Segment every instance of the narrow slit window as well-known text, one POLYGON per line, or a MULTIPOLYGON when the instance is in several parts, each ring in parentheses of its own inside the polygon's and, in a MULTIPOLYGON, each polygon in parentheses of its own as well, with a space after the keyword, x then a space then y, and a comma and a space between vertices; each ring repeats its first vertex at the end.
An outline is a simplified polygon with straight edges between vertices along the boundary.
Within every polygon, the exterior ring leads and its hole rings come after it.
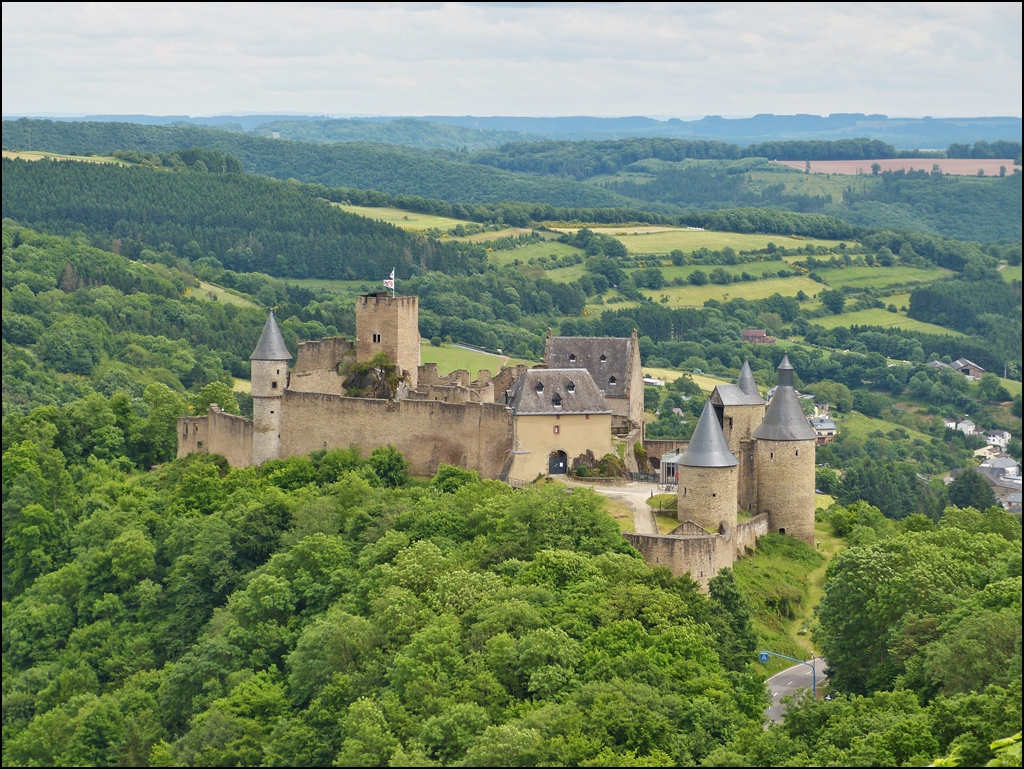
POLYGON ((560 434, 560 427, 559 425, 555 425, 554 427, 553 425, 553 434, 557 435, 560 434))

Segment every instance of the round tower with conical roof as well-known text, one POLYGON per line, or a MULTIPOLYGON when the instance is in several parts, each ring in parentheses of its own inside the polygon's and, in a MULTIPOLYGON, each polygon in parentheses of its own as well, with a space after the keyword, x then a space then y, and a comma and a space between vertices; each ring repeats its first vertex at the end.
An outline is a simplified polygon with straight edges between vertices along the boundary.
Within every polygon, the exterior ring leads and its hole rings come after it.
POLYGON ((735 531, 737 519, 738 461, 730 450, 721 426, 716 416, 713 405, 707 402, 687 448, 678 461, 677 517, 681 522, 690 521, 709 531, 723 533, 735 531))
POLYGON ((769 531, 791 535, 814 545, 814 499, 816 434, 803 413, 793 385, 794 370, 786 355, 778 368, 778 385, 761 424, 755 432, 755 471, 757 479, 757 514, 768 514, 769 531))
POLYGON ((253 399, 253 418, 252 463, 258 466, 268 460, 281 457, 281 434, 283 395, 288 383, 288 361, 292 359, 272 311, 266 322, 257 346, 251 356, 251 392, 253 399))

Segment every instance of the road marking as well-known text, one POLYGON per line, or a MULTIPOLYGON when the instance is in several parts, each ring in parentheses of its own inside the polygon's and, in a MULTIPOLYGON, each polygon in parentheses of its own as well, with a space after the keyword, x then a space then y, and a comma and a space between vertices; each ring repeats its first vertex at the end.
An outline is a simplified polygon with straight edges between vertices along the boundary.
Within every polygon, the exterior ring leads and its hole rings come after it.
POLYGON ((787 686, 793 685, 793 681, 789 681, 787 684, 787 686))

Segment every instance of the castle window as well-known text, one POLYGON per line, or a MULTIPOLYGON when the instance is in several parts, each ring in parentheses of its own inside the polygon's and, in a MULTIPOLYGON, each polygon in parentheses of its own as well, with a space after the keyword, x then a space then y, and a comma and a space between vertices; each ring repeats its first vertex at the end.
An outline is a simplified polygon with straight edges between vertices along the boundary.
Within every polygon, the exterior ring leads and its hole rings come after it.
POLYGON ((799 456, 799 450, 796 450, 795 452, 795 456, 799 456))
POLYGON ((617 381, 615 377, 611 376, 608 381, 609 386, 613 386, 616 385, 617 381))
POLYGON ((556 408, 561 408, 562 404, 562 400, 560 395, 557 392, 552 399, 552 405, 556 408))
POLYGON ((560 427, 559 425, 555 425, 554 427, 553 425, 553 434, 557 435, 560 434, 560 427))
POLYGON ((576 389, 574 382, 570 381, 566 384, 566 389, 569 394, 574 394, 576 389))
POLYGON ((538 394, 543 393, 544 389, 542 382, 538 381, 536 385, 535 386, 535 390, 538 394))
POLYGON ((277 389, 278 385, 279 384, 275 381, 273 381, 271 386, 273 390, 274 389, 277 389))
POLYGON ((774 453, 772 452, 770 452, 770 459, 773 459, 774 457, 774 453))
POLYGON ((197 444, 198 449, 203 447, 203 443, 204 442, 200 441, 197 444))
POLYGON ((574 365, 577 361, 575 354, 570 354, 570 355, 568 359, 569 363, 574 365))
POLYGON ((276 373, 279 375, 280 373, 280 369, 277 369, 276 373))
POLYGON ((187 422, 184 426, 184 434, 186 437, 189 433, 189 426, 187 422))
POLYGON ((372 339, 373 343, 377 344, 381 343, 382 338, 381 335, 382 334, 378 334, 374 333, 376 334, 372 334, 372 339))
POLYGON ((270 414, 274 415, 273 414, 275 413, 272 409, 270 412, 270 414))
POLYGON ((605 354, 601 354, 600 359, 599 359, 601 363, 606 363, 607 361, 607 357, 605 354))

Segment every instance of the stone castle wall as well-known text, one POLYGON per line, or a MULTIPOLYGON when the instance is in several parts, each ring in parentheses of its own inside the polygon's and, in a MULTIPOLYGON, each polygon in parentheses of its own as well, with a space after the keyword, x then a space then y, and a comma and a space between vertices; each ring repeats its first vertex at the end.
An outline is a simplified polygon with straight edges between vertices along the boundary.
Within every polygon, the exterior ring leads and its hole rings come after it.
POLYGON ((410 473, 417 475, 433 475, 441 462, 477 470, 486 478, 500 478, 507 450, 512 444, 512 414, 503 404, 451 404, 442 402, 409 400, 395 401, 353 398, 324 394, 286 391, 283 408, 287 416, 282 427, 282 456, 303 456, 317 450, 360 446, 366 455, 375 448, 390 445, 400 450, 410 464, 410 473))
POLYGON ((755 550, 757 540, 768 533, 768 517, 764 515, 758 515, 746 521, 741 522, 737 525, 734 540, 735 557, 739 558, 755 550))
POLYGON ((295 366, 291 372, 288 389, 301 392, 317 392, 343 395, 342 383, 345 378, 339 374, 339 367, 343 364, 355 361, 355 348, 345 337, 328 337, 315 341, 299 342, 298 355, 295 366))
POLYGON ((734 563, 732 539, 724 536, 707 534, 695 536, 654 535, 623 533, 624 538, 638 550, 648 564, 667 567, 676 577, 688 573, 700 586, 702 591, 707 592, 709 581, 723 568, 729 567, 734 563))
POLYGON ((194 417, 182 417, 177 420, 178 442, 177 457, 181 458, 192 453, 222 454, 233 467, 248 467, 252 462, 252 449, 253 423, 246 418, 226 413, 215 404, 211 404, 209 415, 194 417))

